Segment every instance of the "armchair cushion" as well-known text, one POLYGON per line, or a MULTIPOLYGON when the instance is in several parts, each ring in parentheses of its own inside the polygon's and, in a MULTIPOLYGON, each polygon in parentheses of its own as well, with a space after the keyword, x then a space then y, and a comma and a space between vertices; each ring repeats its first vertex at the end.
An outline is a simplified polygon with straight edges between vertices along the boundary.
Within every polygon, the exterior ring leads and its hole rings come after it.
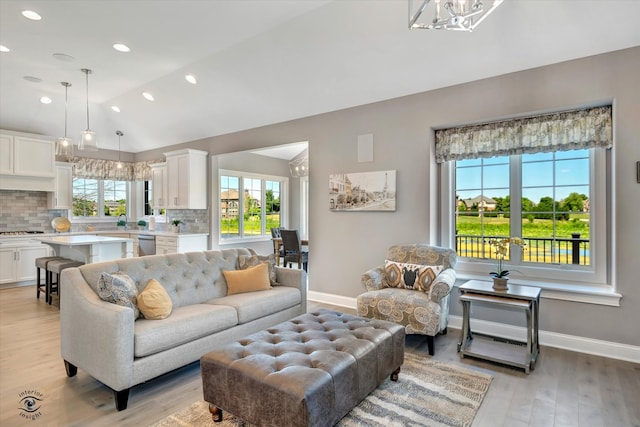
POLYGON ((388 260, 385 260, 385 266, 386 284, 390 287, 429 292, 431 284, 436 277, 443 269, 443 265, 437 265, 433 266, 407 263, 401 263, 388 260))

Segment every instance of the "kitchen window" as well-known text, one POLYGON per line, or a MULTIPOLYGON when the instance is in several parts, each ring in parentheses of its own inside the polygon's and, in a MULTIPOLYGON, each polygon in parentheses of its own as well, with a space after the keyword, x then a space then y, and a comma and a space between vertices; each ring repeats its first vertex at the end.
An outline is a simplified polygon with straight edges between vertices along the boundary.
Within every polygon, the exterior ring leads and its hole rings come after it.
POLYGON ((283 217, 280 204, 286 199, 286 191, 288 178, 284 177, 260 175, 242 172, 230 171, 221 171, 219 178, 220 186, 219 190, 220 200, 220 232, 221 240, 238 239, 247 239, 271 237, 271 228, 280 227, 283 223, 283 217))
POLYGON ((128 181, 105 180, 77 177, 73 177, 73 211, 72 213, 74 218, 99 218, 116 217, 127 214, 130 187, 128 181))

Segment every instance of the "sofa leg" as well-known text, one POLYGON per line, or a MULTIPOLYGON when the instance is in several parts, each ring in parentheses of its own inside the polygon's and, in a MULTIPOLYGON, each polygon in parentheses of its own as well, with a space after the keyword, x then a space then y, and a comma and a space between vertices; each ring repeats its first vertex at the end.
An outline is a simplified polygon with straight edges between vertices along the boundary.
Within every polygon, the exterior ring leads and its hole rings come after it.
POLYGON ((119 391, 114 390, 114 397, 116 408, 119 412, 120 411, 127 409, 128 400, 130 389, 130 388, 119 391))
POLYGON ((425 336, 427 337, 428 351, 430 356, 433 356, 434 354, 434 336, 430 336, 429 335, 425 336))
POLYGON ((223 412, 222 409, 221 409, 216 406, 212 404, 209 404, 209 410, 212 415, 213 421, 217 423, 222 421, 223 416, 223 412))
POLYGON ((447 327, 445 327, 441 332, 442 335, 447 335, 448 331, 447 327))
POLYGON ((65 360, 64 359, 65 369, 68 377, 74 377, 77 373, 78 368, 76 366, 65 360))
POLYGON ((398 381, 399 375, 401 369, 399 366, 391 375, 390 377, 391 381, 395 381, 394 382, 398 381))

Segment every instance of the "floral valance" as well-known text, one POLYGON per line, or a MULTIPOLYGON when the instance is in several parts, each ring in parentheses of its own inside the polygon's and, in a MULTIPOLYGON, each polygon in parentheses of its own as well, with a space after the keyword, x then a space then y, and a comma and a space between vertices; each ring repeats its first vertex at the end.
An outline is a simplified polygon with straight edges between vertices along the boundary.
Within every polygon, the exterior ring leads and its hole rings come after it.
POLYGON ((604 106, 592 108, 561 112, 538 116, 460 127, 438 130, 435 133, 436 140, 435 145, 437 163, 448 161, 518 154, 529 154, 547 151, 562 151, 594 147, 610 148, 612 144, 612 106, 604 106))
POLYGON ((74 169, 73 176, 94 179, 105 179, 123 181, 140 181, 151 180, 151 164, 162 162, 162 160, 146 161, 132 163, 128 162, 121 162, 123 167, 117 168, 118 161, 76 157, 71 160, 74 164, 74 169))

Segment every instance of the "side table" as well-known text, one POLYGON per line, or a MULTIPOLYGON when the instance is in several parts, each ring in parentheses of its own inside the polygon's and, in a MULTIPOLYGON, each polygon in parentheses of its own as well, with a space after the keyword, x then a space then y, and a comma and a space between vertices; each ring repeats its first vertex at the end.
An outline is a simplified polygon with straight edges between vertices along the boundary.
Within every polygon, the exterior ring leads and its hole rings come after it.
POLYGON ((536 287, 510 284, 508 290, 494 290, 491 282, 471 280, 459 287, 460 299, 463 307, 462 338, 457 347, 461 357, 470 356, 523 368, 527 374, 533 369, 540 351, 538 335, 539 315, 539 308, 541 289, 536 287), (499 308, 513 310, 521 310, 525 312, 527 321, 527 334, 526 351, 524 347, 524 343, 484 334, 473 334, 470 328, 471 303, 488 305, 499 308))

